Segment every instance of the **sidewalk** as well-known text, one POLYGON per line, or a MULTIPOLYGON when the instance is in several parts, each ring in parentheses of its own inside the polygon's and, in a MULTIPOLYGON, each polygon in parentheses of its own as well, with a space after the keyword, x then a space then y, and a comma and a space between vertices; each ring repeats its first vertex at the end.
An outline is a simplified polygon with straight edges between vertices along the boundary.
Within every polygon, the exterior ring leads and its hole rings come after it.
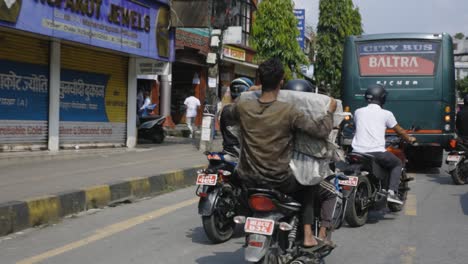
POLYGON ((53 222, 64 216, 93 208, 106 206, 115 202, 153 195, 169 189, 178 188, 192 184, 195 180, 196 170, 207 165, 206 157, 198 151, 193 140, 182 138, 168 138, 162 145, 140 145, 135 149, 106 149, 74 150, 62 151, 58 153, 39 152, 19 153, 0 153, 0 236, 32 226, 53 222))

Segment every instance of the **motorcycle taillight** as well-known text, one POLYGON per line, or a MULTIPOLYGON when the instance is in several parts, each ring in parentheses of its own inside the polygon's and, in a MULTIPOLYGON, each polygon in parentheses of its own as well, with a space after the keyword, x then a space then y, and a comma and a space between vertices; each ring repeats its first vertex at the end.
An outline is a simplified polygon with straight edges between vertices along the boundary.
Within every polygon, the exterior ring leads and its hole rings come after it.
POLYGON ((251 195, 249 199, 249 203, 250 207, 256 211, 266 212, 267 211, 271 211, 277 208, 276 207, 276 206, 270 198, 264 195, 258 194, 256 195, 251 195))
POLYGON ((455 139, 451 139, 449 142, 449 144, 452 149, 456 149, 457 145, 457 140, 455 139))
POLYGON ((221 170, 218 171, 218 175, 223 181, 224 182, 229 182, 231 174, 229 171, 221 170))

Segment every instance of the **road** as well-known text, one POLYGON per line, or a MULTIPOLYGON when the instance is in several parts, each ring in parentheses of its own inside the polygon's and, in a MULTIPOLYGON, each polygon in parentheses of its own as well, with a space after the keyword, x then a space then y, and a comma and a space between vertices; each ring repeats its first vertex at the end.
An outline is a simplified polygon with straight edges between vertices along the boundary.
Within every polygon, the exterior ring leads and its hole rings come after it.
MULTIPOLYGON (((2 239, 0 243, 0 264, 19 263, 75 264, 90 263, 114 264, 138 263, 145 264, 154 263, 169 264, 192 263, 207 264, 226 263, 243 263, 242 234, 227 243, 212 246, 205 236, 197 212, 196 201, 194 194, 195 189, 191 187, 146 200, 93 212, 64 220, 56 225, 38 229, 34 229, 2 239)), ((360 228, 350 228, 346 226, 335 232, 334 239, 338 246, 334 252, 326 260, 327 264, 355 263, 364 264, 442 264, 468 264, 468 186, 454 186, 446 173, 430 172, 413 174, 417 179, 409 185, 412 189, 406 209, 398 214, 374 212, 368 224, 360 228)))

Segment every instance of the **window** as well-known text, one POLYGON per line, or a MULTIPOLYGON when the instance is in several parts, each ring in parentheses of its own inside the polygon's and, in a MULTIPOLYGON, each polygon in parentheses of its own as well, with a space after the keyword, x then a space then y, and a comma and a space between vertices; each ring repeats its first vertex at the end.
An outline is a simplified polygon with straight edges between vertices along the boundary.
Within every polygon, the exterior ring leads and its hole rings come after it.
POLYGON ((235 21, 235 26, 241 26, 242 28, 242 44, 248 46, 251 30, 251 21, 252 5, 250 0, 238 0, 236 3, 238 10, 238 12, 234 21, 235 21))

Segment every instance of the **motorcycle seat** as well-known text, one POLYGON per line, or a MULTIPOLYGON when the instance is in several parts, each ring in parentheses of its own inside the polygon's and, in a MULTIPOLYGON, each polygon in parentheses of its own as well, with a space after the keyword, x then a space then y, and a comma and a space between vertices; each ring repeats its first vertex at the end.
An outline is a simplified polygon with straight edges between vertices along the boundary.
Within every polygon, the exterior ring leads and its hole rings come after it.
POLYGON ((347 159, 350 164, 359 164, 362 166, 361 170, 367 171, 371 173, 377 178, 380 180, 383 180, 388 179, 389 175, 390 172, 379 164, 376 161, 374 156, 369 154, 353 152, 354 153, 349 154, 347 158, 347 159))

